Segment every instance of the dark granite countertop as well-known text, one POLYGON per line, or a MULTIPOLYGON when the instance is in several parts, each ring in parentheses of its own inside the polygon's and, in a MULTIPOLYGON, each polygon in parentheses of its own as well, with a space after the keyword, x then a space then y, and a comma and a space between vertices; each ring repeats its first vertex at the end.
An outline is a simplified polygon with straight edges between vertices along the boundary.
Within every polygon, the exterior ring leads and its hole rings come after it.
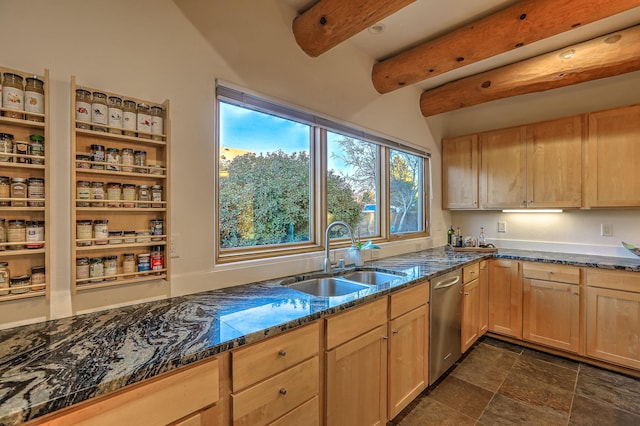
POLYGON ((483 258, 498 257, 604 268, 640 271, 640 260, 501 249, 499 253, 450 252, 443 247, 367 262, 366 268, 376 268, 400 274, 399 278, 389 283, 339 297, 316 297, 290 289, 280 284, 286 278, 226 288, 34 324, 0 331, 0 425, 14 425, 191 363, 274 335, 454 270, 483 258))

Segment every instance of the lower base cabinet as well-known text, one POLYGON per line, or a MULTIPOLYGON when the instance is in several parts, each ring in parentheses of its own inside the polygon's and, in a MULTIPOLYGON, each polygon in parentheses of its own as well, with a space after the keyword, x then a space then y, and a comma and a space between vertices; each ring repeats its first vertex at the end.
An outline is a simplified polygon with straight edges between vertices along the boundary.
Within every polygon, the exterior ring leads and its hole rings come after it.
POLYGON ((490 259, 489 264, 489 331, 520 339, 522 338, 522 279, 521 281, 519 262, 514 260, 504 259, 490 259))

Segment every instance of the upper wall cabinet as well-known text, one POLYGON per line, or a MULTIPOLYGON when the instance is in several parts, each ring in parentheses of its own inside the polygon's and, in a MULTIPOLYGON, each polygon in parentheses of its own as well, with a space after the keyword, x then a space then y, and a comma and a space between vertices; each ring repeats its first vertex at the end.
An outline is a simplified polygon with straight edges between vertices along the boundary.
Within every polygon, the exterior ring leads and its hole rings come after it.
POLYGON ((636 207, 640 206, 640 156, 640 105, 632 106, 597 112, 589 114, 589 131, 586 161, 587 173, 587 183, 586 190, 588 207, 636 207))
POLYGON ((443 208, 448 209, 476 209, 479 207, 478 198, 478 178, 479 160, 478 137, 476 134, 448 139, 443 139, 442 144, 442 162, 443 208))

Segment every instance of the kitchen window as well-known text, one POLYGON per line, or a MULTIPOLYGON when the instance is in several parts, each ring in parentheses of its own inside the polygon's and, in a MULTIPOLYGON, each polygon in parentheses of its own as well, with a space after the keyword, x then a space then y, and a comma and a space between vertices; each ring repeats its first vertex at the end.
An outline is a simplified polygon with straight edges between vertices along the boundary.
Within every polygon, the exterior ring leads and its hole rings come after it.
MULTIPOLYGON (((429 154, 425 152, 317 115, 287 106, 223 85, 217 85, 216 149, 218 160, 216 191, 216 262, 225 262, 323 250, 324 230, 328 223, 338 220, 350 223, 357 239, 381 242, 402 238, 421 237, 428 235, 429 154)), ((336 226, 331 236, 332 245, 349 244, 345 229, 336 226)))

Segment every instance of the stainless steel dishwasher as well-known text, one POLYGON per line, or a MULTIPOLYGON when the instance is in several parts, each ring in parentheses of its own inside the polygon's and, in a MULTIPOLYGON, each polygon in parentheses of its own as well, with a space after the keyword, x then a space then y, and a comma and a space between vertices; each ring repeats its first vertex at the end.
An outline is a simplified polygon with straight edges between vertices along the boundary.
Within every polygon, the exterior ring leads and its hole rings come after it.
POLYGON ((462 285, 461 269, 438 277, 430 281, 430 338, 429 361, 429 385, 431 385, 461 357, 461 331, 462 285))

